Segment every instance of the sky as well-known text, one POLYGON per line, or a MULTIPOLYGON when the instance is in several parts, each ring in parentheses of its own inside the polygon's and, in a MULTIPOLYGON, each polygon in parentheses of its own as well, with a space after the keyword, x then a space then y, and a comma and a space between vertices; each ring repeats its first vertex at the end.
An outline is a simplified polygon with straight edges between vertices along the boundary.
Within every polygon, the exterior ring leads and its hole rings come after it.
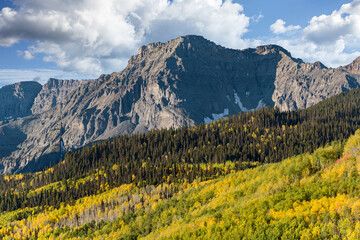
POLYGON ((127 64, 128 59, 137 53, 140 46, 159 41, 164 42, 183 35, 193 34, 200 35, 227 48, 242 49, 267 44, 277 44, 291 52, 293 56, 308 62, 320 61, 329 67, 336 67, 348 64, 360 55, 360 0, 204 0, 70 0, 0 0, 0 87, 14 82, 35 80, 44 83, 51 77, 63 79, 89 79, 96 78, 101 74, 121 71, 127 64))

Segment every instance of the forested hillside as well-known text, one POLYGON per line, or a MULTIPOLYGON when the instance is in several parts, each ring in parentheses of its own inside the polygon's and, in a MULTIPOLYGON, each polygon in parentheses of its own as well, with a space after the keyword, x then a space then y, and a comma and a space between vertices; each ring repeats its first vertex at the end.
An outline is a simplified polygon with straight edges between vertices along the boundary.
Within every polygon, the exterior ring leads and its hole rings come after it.
POLYGON ((237 115, 205 125, 188 128, 161 130, 155 130, 145 134, 127 135, 91 145, 73 153, 67 153, 64 160, 59 164, 45 171, 31 174, 0 177, 0 209, 4 211, 15 210, 19 208, 50 205, 57 206, 62 202, 68 203, 79 198, 92 195, 128 183, 135 183, 139 186, 156 185, 163 183, 177 183, 186 181, 191 182, 195 179, 206 180, 235 171, 252 167, 265 163, 278 162, 293 155, 309 152, 334 140, 341 140, 346 138, 360 127, 360 90, 354 90, 323 101, 313 107, 305 110, 292 112, 281 112, 276 109, 265 108, 252 112, 237 115))
POLYGON ((0 214, 0 236, 6 239, 164 239, 311 239, 359 239, 360 224, 358 220, 360 212, 360 179, 359 175, 360 165, 360 130, 347 141, 344 148, 340 142, 335 142, 317 150, 312 154, 303 154, 289 158, 279 163, 265 164, 255 168, 232 173, 214 180, 202 181, 198 179, 191 183, 169 183, 140 187, 135 183, 125 184, 96 195, 82 198, 68 204, 62 203, 59 207, 45 206, 26 208, 0 214), (339 154, 343 156, 338 159, 339 154))
POLYGON ((152 131, 146 134, 128 135, 97 143, 66 155, 62 162, 44 171, 31 174, 5 175, 0 177, 0 235, 15 238, 22 236, 35 238, 64 237, 70 238, 100 236, 117 239, 121 237, 131 239, 146 236, 150 239, 177 235, 181 238, 209 238, 214 234, 227 238, 240 235, 246 238, 266 239, 295 233, 291 226, 299 228, 293 237, 297 238, 313 227, 315 231, 306 233, 311 240, 317 234, 334 233, 342 238, 351 230, 343 230, 342 218, 350 221, 346 228, 355 230, 351 210, 346 216, 342 212, 333 212, 324 220, 315 218, 306 211, 306 200, 312 209, 313 200, 335 201, 339 197, 351 204, 357 202, 357 149, 360 144, 360 132, 345 145, 346 155, 336 164, 330 167, 330 163, 342 157, 344 142, 360 125, 360 89, 331 98, 306 110, 283 113, 276 109, 266 108, 195 127, 152 131), (276 218, 277 214, 295 211, 295 203, 304 207, 297 222, 291 222, 297 215, 288 219, 276 218), (323 222, 334 221, 332 230, 324 229, 323 222), (283 163, 267 164, 278 162, 287 158, 283 163), (322 179, 326 175, 332 177, 322 179))

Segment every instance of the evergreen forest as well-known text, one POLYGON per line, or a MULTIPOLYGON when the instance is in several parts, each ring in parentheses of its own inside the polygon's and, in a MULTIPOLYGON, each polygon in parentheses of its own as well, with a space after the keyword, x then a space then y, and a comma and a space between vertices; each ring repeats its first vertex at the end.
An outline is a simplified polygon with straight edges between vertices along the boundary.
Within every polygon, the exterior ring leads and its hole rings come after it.
POLYGON ((68 152, 61 162, 42 171, 33 173, 0 176, 0 237, 6 239, 214 239, 359 239, 360 233, 360 189, 359 185, 360 161, 360 124, 360 90, 356 89, 330 98, 307 109, 290 112, 281 112, 275 108, 263 108, 252 112, 242 113, 204 125, 174 129, 154 130, 144 134, 124 135, 93 144, 73 152, 68 152))

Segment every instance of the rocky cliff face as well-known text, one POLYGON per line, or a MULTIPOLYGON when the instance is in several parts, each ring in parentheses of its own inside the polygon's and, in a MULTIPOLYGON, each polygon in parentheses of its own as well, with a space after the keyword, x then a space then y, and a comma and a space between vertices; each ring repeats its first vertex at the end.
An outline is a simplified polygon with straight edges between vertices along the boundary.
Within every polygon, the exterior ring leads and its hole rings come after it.
POLYGON ((59 104, 63 102, 67 95, 69 93, 82 84, 85 81, 69 80, 61 80, 50 78, 46 84, 42 86, 41 90, 38 94, 34 100, 33 107, 32 105, 31 111, 34 115, 42 112, 47 111, 59 104))
POLYGON ((360 57, 359 57, 356 59, 351 63, 346 66, 338 68, 345 71, 351 74, 356 75, 360 75, 360 57))
POLYGON ((210 122, 219 118, 240 112, 244 112, 265 106, 276 106, 284 111, 308 107, 330 96, 359 86, 360 79, 355 64, 336 69, 329 69, 319 62, 312 64, 293 58, 289 52, 282 48, 274 45, 262 46, 255 49, 237 50, 227 49, 198 36, 185 36, 163 43, 154 43, 140 48, 138 54, 130 59, 128 65, 122 72, 104 75, 93 81, 77 82, 51 80, 43 88, 35 100, 32 109, 35 114, 7 124, 0 127, 0 141, 11 143, 2 158, 0 166, 2 172, 33 171, 59 158, 59 140, 63 139, 66 150, 74 149, 95 141, 126 133, 143 132, 153 129, 186 126, 210 122))
POLYGON ((326 68, 321 62, 310 63, 296 62, 284 55, 278 64, 276 78, 274 83, 275 85, 275 89, 272 98, 276 106, 280 108, 280 110, 285 111, 307 108, 329 97, 340 93, 344 91, 348 91, 354 88, 358 88, 360 85, 360 75, 356 75, 354 70, 351 66, 351 64, 346 67, 336 68, 338 69, 326 68))
POLYGON ((41 89, 41 84, 34 82, 21 82, 14 84, 5 86, 0 89, 0 121, 14 119, 14 118, 23 117, 31 114, 31 108, 33 104, 35 98, 41 89))

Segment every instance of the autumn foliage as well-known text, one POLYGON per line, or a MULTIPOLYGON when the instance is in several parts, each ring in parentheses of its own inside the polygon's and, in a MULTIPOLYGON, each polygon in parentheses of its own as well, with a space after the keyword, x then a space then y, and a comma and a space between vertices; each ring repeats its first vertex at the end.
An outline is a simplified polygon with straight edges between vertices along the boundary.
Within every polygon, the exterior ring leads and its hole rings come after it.
POLYGON ((360 229, 359 219, 360 209, 360 130, 355 131, 360 125, 360 91, 353 91, 330 99, 312 108, 298 112, 282 113, 275 109, 266 108, 258 111, 238 115, 206 125, 178 129, 158 130, 145 134, 119 137, 92 145, 75 152, 68 153, 62 162, 41 172, 29 174, 7 175, 0 177, 0 238, 7 239, 225 239, 359 239, 360 229))

